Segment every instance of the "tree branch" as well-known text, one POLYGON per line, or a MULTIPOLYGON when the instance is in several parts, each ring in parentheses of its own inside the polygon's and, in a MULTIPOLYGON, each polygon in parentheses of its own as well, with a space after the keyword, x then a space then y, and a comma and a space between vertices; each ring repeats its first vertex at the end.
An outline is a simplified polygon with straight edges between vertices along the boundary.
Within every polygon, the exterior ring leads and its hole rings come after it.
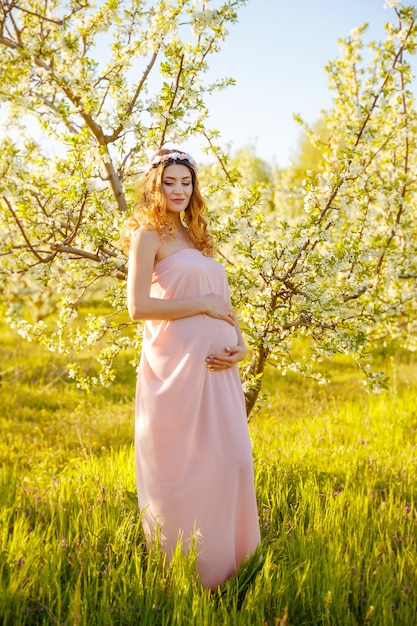
POLYGON ((171 114, 176 98, 179 88, 180 79, 183 70, 184 54, 181 54, 179 66, 176 78, 175 86, 167 114, 165 116, 165 123, 159 143, 159 147, 162 148, 165 142, 166 133, 170 122, 171 114))
MULTIPOLYGON (((153 54, 151 60, 146 68, 131 100, 129 104, 126 109, 125 113, 127 116, 131 114, 133 110, 142 89, 155 63, 159 53, 160 47, 153 54)), ((119 126, 114 130, 112 134, 108 135, 104 135, 105 143, 111 143, 115 141, 120 135, 124 128, 124 124, 119 124, 119 126)))
POLYGON ((4 200, 18 227, 23 237, 28 248, 38 261, 42 263, 48 263, 52 261, 55 257, 56 253, 50 254, 46 257, 41 256, 37 250, 33 246, 28 237, 21 221, 15 212, 10 202, 7 197, 3 196, 3 200, 4 200))
POLYGON ((17 4, 15 4, 13 8, 17 9, 26 14, 34 16, 43 21, 51 23, 59 26, 65 23, 63 19, 59 20, 55 20, 39 13, 32 11, 29 10, 17 4))

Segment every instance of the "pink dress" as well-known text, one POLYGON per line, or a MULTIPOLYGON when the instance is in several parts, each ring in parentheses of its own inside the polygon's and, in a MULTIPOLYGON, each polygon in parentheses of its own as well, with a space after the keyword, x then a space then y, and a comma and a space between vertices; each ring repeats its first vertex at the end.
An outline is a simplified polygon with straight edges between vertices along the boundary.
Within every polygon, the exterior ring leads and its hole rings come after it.
MULTIPOLYGON (((225 347, 237 344, 236 330, 226 322, 202 314, 191 317, 170 321, 149 321, 145 323, 141 361, 139 366, 136 404, 135 455, 139 506, 143 514, 144 532, 151 542, 157 531, 168 559, 180 537, 185 551, 193 536, 198 545, 197 569, 204 586, 213 589, 234 574, 240 562, 254 551, 260 540, 251 446, 247 425, 244 397, 237 365, 224 371, 209 371, 204 358, 211 354, 224 352, 225 347)), ((225 270, 220 263, 194 249, 183 249, 157 263, 154 268, 151 296, 166 299, 183 299, 213 294, 229 299, 229 289, 225 270)))

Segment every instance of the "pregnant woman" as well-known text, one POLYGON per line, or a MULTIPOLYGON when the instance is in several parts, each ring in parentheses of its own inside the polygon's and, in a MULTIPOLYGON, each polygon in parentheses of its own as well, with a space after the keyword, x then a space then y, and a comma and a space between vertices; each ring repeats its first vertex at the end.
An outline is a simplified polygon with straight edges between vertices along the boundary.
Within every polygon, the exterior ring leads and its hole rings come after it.
POLYGON ((185 552, 193 541, 198 551, 196 565, 204 587, 214 589, 235 573, 240 563, 256 549, 260 539, 254 484, 252 453, 247 426, 244 398, 237 363, 245 357, 246 349, 231 305, 228 284, 223 266, 213 258, 213 241, 203 216, 204 204, 198 185, 195 162, 191 156, 176 149, 156 152, 145 175, 138 205, 129 224, 128 311, 133 320, 145 320, 142 353, 138 373, 136 402, 135 453, 139 507, 143 514, 143 526, 149 544, 158 537, 169 560, 179 539, 185 552))

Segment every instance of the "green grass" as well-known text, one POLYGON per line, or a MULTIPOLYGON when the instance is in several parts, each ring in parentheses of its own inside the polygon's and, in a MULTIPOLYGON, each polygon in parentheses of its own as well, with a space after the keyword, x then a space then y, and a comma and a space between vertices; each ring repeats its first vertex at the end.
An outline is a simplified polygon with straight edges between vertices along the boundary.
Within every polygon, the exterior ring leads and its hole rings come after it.
POLYGON ((378 396, 367 395, 354 368, 341 358, 334 360, 335 382, 323 387, 293 376, 283 377, 269 370, 263 386, 270 396, 250 424, 255 460, 256 482, 262 538, 261 559, 258 554, 215 594, 203 590, 193 574, 194 554, 184 557, 179 550, 169 567, 160 551, 146 552, 137 508, 132 447, 135 373, 126 359, 120 363, 120 375, 113 386, 86 394, 65 378, 65 360, 18 339, 3 327, 0 344, 0 463, 0 622, 3 626, 56 624, 62 626, 165 625, 238 625, 281 626, 374 624, 378 626, 415 626, 417 622, 417 512, 416 508, 417 370, 411 355, 396 351, 380 352, 376 357, 385 364, 393 382, 389 390, 378 396))

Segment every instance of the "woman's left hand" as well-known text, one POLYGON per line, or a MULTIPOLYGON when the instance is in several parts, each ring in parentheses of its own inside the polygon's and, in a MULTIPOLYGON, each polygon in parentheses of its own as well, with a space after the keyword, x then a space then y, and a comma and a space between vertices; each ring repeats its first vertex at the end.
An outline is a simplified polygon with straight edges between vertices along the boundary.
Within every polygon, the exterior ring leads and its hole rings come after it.
POLYGON ((206 359, 206 366, 209 370, 214 371, 221 371, 228 369, 232 367, 245 358, 247 352, 245 347, 241 345, 237 345, 233 346, 229 346, 225 348, 226 354, 217 354, 209 355, 206 359))

